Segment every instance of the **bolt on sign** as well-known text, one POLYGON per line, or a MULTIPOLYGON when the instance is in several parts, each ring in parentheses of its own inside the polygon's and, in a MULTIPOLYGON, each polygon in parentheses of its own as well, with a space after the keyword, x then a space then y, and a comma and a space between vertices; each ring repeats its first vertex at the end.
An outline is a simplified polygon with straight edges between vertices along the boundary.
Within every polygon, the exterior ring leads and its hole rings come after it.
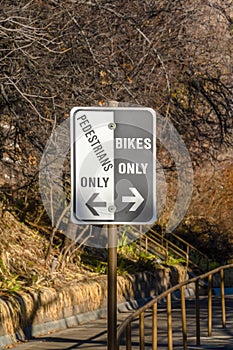
POLYGON ((79 224, 139 224, 152 223, 156 220, 155 175, 155 153, 156 149, 155 140, 155 129, 156 117, 153 109, 140 107, 76 107, 71 110, 71 218, 72 222, 79 224))

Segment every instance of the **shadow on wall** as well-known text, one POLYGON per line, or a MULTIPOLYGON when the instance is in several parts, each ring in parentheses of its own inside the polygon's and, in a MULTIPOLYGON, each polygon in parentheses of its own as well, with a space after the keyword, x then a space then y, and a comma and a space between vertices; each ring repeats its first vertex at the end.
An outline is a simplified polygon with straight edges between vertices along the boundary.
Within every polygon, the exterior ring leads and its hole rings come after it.
POLYGON ((154 270, 154 272, 141 272, 134 275, 129 275, 124 277, 126 282, 129 281, 123 289, 122 284, 117 286, 119 290, 118 294, 122 295, 125 300, 139 300, 145 298, 149 298, 160 294, 168 289, 173 286, 187 279, 187 272, 185 267, 179 269, 175 267, 162 267, 154 270))

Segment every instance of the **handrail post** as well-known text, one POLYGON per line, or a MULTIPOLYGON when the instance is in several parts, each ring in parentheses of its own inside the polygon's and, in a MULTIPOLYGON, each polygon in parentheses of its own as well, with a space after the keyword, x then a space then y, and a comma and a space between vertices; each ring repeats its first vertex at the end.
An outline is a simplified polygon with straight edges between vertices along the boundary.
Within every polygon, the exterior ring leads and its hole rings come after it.
POLYGON ((166 256, 165 257, 165 263, 169 262, 168 261, 169 255, 167 248, 165 251, 166 256))
POLYGON ((158 341, 157 336, 157 301, 154 305, 153 303, 152 316, 152 350, 157 350, 157 345, 158 341))
POLYGON ((139 241, 140 243, 140 253, 141 253, 143 249, 142 248, 142 239, 143 235, 142 230, 142 225, 140 225, 139 241))
POLYGON ((200 344, 200 309, 199 292, 199 280, 198 278, 195 282, 195 299, 196 317, 196 345, 199 346, 200 344))
POLYGON ((209 275, 208 278, 208 336, 212 336, 212 275, 209 275))
POLYGON ((162 234, 162 240, 161 243, 163 247, 164 245, 164 237, 165 233, 163 229, 162 234))
POLYGON ((186 315, 186 308, 185 297, 184 286, 182 286, 180 290, 181 294, 181 307, 182 321, 182 325, 183 343, 183 349, 185 350, 189 349, 187 347, 187 332, 186 315))
POLYGON ((173 346, 172 331, 172 311, 171 298, 171 294, 170 292, 167 296, 167 323, 168 341, 168 350, 173 350, 173 346))
POLYGON ((188 253, 184 254, 186 255, 186 266, 188 269, 189 263, 189 254, 188 253))
POLYGON ((125 337, 126 335, 126 350, 130 350, 132 349, 131 342, 131 323, 129 323, 126 328, 125 337))
POLYGON ((168 247, 169 249, 168 245, 168 241, 167 240, 165 245, 166 253, 166 259, 165 261, 167 264, 168 260, 169 252, 168 247))
POLYGON ((148 238, 146 236, 145 242, 146 246, 145 247, 146 253, 148 253, 148 238))
POLYGON ((144 348, 144 312, 140 313, 139 319, 140 335, 140 340, 139 338, 140 344, 140 350, 144 350, 145 346, 144 348))
POLYGON ((224 269, 220 270, 221 289, 221 301, 222 317, 222 325, 224 329, 226 326, 226 316, 225 299, 225 290, 224 273, 224 269))

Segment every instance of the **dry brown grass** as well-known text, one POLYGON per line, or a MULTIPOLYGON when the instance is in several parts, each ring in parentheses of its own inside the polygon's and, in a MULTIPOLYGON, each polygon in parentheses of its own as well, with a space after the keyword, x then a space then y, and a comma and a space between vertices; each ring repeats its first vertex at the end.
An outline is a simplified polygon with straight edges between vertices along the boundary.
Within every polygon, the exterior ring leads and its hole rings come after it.
POLYGON ((225 230, 233 234, 233 226, 232 228, 233 220, 233 152, 230 159, 214 164, 207 164, 196 171, 195 178, 195 182, 196 186, 194 191, 192 205, 190 209, 191 216, 201 219, 202 218, 209 221, 211 223, 220 226, 225 230))
POLYGON ((27 288, 32 287, 36 290, 44 286, 58 288, 71 283, 78 283, 86 280, 92 277, 94 278, 97 274, 89 272, 82 264, 72 264, 68 262, 61 269, 58 261, 56 268, 53 272, 51 271, 53 257, 60 254, 59 249, 55 247, 52 249, 50 261, 46 264, 45 257, 48 245, 48 241, 45 236, 41 235, 38 231, 31 229, 24 224, 19 222, 13 215, 6 211, 4 212, 0 209, 1 224, 0 227, 0 294, 10 290, 15 291, 27 288))
MULTIPOLYGON (((47 239, 36 231, 32 230, 22 223, 18 222, 14 216, 8 212, 1 212, 0 241, 0 324, 5 334, 10 334, 14 342, 16 333, 24 339, 24 328, 29 325, 47 322, 61 319, 81 312, 94 310, 100 308, 106 298, 106 280, 104 276, 98 276, 98 282, 96 278, 97 274, 85 270, 84 267, 68 264, 64 269, 51 272, 51 264, 45 264, 45 254, 48 243, 47 239)), ((51 255, 57 253, 55 247, 51 255)))
POLYGON ((195 170, 194 186, 192 200, 187 214, 178 231, 183 237, 205 252, 208 256, 215 260, 216 259, 223 264, 231 261, 233 257, 233 151, 218 157, 218 161, 211 163, 206 163, 195 170))

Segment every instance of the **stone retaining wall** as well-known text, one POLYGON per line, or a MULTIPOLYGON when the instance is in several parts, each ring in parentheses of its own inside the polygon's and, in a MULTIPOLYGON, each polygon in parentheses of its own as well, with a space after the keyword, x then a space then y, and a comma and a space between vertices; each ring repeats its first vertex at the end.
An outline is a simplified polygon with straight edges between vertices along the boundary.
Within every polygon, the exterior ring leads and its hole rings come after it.
MULTIPOLYGON (((28 339, 34 336, 42 335, 47 331, 59 330, 85 321, 84 315, 87 315, 86 321, 92 317, 96 318, 100 316, 102 310, 106 309, 107 303, 107 281, 106 276, 101 276, 86 283, 81 283, 58 290, 51 288, 43 288, 38 291, 32 289, 27 291, 3 295, 0 298, 0 348, 3 349, 5 345, 21 340, 28 339)), ((152 272, 144 272, 133 275, 118 276, 118 303, 146 298, 159 294, 174 285, 182 281, 188 277, 185 269, 167 268, 162 268, 152 272)))

